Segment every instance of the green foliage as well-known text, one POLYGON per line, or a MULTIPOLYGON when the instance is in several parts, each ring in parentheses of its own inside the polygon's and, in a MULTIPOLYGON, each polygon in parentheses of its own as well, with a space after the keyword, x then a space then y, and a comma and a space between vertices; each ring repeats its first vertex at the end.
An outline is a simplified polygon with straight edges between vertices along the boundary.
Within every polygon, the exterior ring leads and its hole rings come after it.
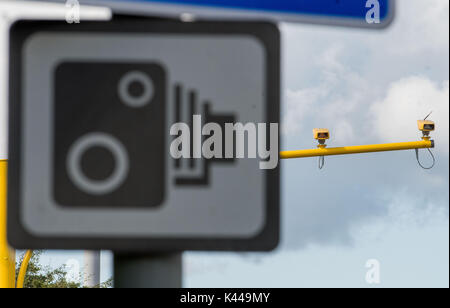
MULTIPOLYGON (((40 258, 42 254, 42 251, 34 251, 28 267, 26 277, 25 276, 24 288, 83 288, 82 283, 67 280, 67 271, 66 266, 63 265, 57 268, 52 268, 49 266, 42 266, 40 262, 40 258)), ((96 288, 108 288, 112 287, 112 279, 110 279, 99 286, 96 288)), ((16 262, 16 276, 17 278, 24 256, 24 252, 20 258, 20 262, 16 262)))
MULTIPOLYGON (((24 288, 80 288, 83 286, 79 283, 74 282, 66 280, 67 272, 65 266, 63 266, 53 269, 48 266, 45 267, 40 264, 40 258, 43 251, 34 251, 31 259, 28 266, 27 273, 25 277, 24 288)), ((16 263, 16 277, 17 277, 24 257, 23 253, 20 258, 20 262, 16 263)))
POLYGON ((99 287, 102 288, 113 288, 113 278, 111 278, 106 281, 102 283, 101 283, 99 287))

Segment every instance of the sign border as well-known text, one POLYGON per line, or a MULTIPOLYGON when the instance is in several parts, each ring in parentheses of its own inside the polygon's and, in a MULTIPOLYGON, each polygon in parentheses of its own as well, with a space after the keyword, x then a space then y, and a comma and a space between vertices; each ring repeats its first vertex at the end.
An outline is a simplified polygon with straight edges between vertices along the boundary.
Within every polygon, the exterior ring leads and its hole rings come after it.
POLYGON ((279 243, 280 225, 280 163, 276 169, 260 171, 265 172, 266 210, 265 226, 259 234, 251 238, 177 238, 173 237, 161 238, 150 237, 146 238, 118 237, 62 237, 36 236, 28 232, 22 225, 20 202, 21 198, 20 176, 22 167, 21 151, 22 125, 21 121, 22 89, 22 51, 28 37, 37 32, 84 32, 89 31, 106 33, 111 32, 138 33, 223 34, 247 34, 259 39, 266 49, 266 86, 267 90, 266 111, 266 123, 280 123, 280 32, 275 24, 267 22, 205 22, 185 23, 177 21, 146 20, 122 17, 116 17, 109 21, 91 21, 78 24, 68 24, 62 21, 44 21, 22 20, 16 21, 10 28, 9 105, 9 129, 8 216, 8 242, 17 249, 87 249, 135 252, 144 252, 158 251, 168 252, 190 250, 234 251, 269 251, 275 249, 279 243))

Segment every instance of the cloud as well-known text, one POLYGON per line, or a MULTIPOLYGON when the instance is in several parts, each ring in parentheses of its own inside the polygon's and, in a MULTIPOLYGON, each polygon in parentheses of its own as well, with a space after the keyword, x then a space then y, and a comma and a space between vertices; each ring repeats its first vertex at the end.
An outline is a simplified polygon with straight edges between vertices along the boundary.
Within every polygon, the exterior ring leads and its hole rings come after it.
MULTIPOLYGON (((330 146, 419 140, 420 136, 416 122, 433 109, 431 118, 437 122, 437 131, 433 134, 437 147, 434 151, 438 162, 433 170, 425 171, 416 165, 414 151, 391 152, 326 158, 325 170, 318 171, 316 158, 283 161, 283 247, 290 249, 304 248, 314 244, 326 245, 335 244, 352 245, 358 231, 379 221, 394 225, 408 219, 410 226, 433 224, 431 211, 448 223, 448 145, 449 113, 448 24, 448 1, 397 1, 398 7, 396 21, 385 31, 372 31, 321 28, 309 26, 283 25, 284 66, 287 76, 285 83, 287 89, 282 113, 283 127, 283 147, 289 149, 311 148, 315 146, 311 131, 313 127, 328 127, 331 131, 330 146)), ((422 158, 427 165, 429 158, 423 151, 422 158)))
POLYGON ((320 88, 309 88, 295 91, 287 89, 285 102, 287 106, 285 114, 282 123, 282 133, 290 135, 298 134, 303 128, 302 124, 304 116, 311 112, 311 108, 322 96, 320 88))
POLYGON ((449 1, 445 0, 410 0, 406 1, 396 1, 397 6, 395 23, 402 25, 393 28, 392 33, 385 39, 390 39, 391 43, 384 46, 388 51, 399 54, 408 53, 413 53, 415 54, 424 52, 431 53, 440 52, 443 50, 448 50, 449 42, 449 1))
MULTIPOLYGON (((325 125, 331 129, 332 138, 328 143, 340 146, 353 144, 378 143, 419 140, 420 135, 415 121, 424 117, 430 110, 434 110, 432 119, 436 121, 438 129, 433 135, 438 145, 436 149, 437 166, 428 173, 418 167, 412 151, 382 153, 340 157, 327 157, 325 169, 319 172, 313 159, 307 159, 283 162, 284 204, 285 204, 283 242, 286 248, 305 248, 312 244, 337 244, 352 245, 358 229, 383 219, 397 225, 408 217, 410 224, 425 225, 432 222, 429 218, 439 215, 448 221, 448 174, 449 80, 437 83, 426 77, 413 76, 393 81, 387 89, 369 88, 369 82, 364 77, 339 61, 340 53, 334 49, 325 52, 323 57, 329 65, 316 64, 323 70, 323 77, 319 85, 295 91, 288 90, 284 121, 289 130, 283 132, 289 147, 295 135, 299 148, 313 145, 311 133, 305 128, 325 125), (310 140, 309 144, 300 140, 310 140)), ((428 157, 422 154, 422 159, 428 165, 428 157)))
POLYGON ((373 131, 381 140, 392 141, 392 142, 404 140, 416 140, 420 134, 418 132, 415 120, 424 118, 431 110, 434 113, 429 117, 436 122, 437 131, 431 134, 436 140, 436 150, 448 155, 449 141, 449 81, 447 80, 439 84, 434 82, 427 77, 415 76, 411 77, 407 77, 392 83, 388 90, 385 98, 379 101, 374 102, 369 111, 371 115, 373 123, 373 131))
POLYGON ((312 118, 315 123, 315 127, 321 127, 325 125, 332 130, 333 141, 339 143, 351 142, 355 141, 355 137, 353 125, 349 119, 353 118, 354 114, 360 112, 366 103, 365 97, 370 90, 368 84, 359 73, 344 65, 341 59, 345 50, 342 45, 338 44, 332 46, 312 59, 321 73, 319 84, 314 86, 297 90, 288 89, 285 98, 286 106, 284 107, 282 133, 287 136, 302 135, 308 134, 311 137, 311 129, 304 131, 305 123, 310 123, 312 118))

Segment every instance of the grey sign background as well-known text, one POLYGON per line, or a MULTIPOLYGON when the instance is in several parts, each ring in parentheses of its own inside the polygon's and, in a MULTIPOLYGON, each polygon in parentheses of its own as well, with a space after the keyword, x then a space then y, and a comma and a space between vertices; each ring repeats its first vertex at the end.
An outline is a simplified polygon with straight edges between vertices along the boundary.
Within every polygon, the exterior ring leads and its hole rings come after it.
MULTIPOLYGON (((189 33, 166 33, 155 31, 151 33, 109 33, 76 31, 82 27, 89 28, 88 23, 75 27, 68 25, 60 26, 71 31, 50 31, 51 27, 40 30, 35 27, 23 40, 23 49, 17 61, 23 63, 20 82, 23 86, 20 116, 21 127, 19 160, 16 143, 12 140, 10 165, 14 172, 16 164, 21 166, 19 173, 11 175, 13 181, 18 181, 20 193, 14 191, 12 201, 21 211, 10 214, 24 227, 21 231, 35 238, 47 238, 45 246, 58 248, 75 247, 117 248, 105 241, 101 244, 81 240, 57 245, 51 238, 94 239, 99 242, 103 239, 187 239, 182 245, 155 245, 151 248, 132 247, 138 249, 156 249, 160 246, 183 249, 200 249, 202 244, 188 245, 191 239, 219 240, 216 245, 207 244, 210 249, 234 249, 254 250, 273 248, 278 240, 278 169, 274 171, 259 170, 258 159, 240 159, 230 166, 216 165, 212 167, 210 187, 174 187, 173 182, 175 172, 168 163, 165 203, 155 209, 71 209, 60 207, 53 201, 51 188, 52 178, 52 81, 53 71, 60 62, 73 60, 118 62, 131 61, 157 61, 164 64, 168 74, 167 105, 167 133, 172 122, 173 97, 169 87, 178 82, 189 88, 196 89, 201 97, 209 100, 215 112, 236 112, 238 122, 278 122, 279 94, 279 75, 269 77, 269 57, 276 59, 269 52, 267 41, 259 37, 274 30, 274 26, 263 24, 261 34, 227 31, 226 23, 215 34, 214 25, 200 24, 193 26, 189 33), (240 246, 237 242, 233 244, 219 242, 226 239, 243 240, 240 246), (266 242, 255 245, 244 245, 246 240, 257 242, 264 238, 266 242), (269 79, 274 78, 278 81, 269 87, 269 79), (270 108, 274 109, 274 114, 266 113, 270 108)), ((19 246, 24 244, 23 237, 12 235, 11 240, 19 246)), ((168 138, 166 150, 168 155, 171 138, 168 138)), ((12 126, 18 122, 11 119, 12 126)))

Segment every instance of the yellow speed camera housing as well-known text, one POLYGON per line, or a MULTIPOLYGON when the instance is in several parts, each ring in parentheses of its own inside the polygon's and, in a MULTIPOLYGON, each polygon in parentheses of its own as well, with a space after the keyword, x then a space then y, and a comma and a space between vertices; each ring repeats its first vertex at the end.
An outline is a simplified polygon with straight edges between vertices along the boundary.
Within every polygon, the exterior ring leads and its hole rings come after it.
POLYGON ((418 125, 418 128, 420 131, 428 133, 434 131, 435 129, 435 124, 433 121, 425 120, 419 120, 417 121, 418 125))
POLYGON ((320 140, 324 141, 330 138, 330 134, 328 129, 318 128, 314 128, 313 131, 314 137, 315 139, 320 141, 320 140))
POLYGON ((320 128, 316 128, 314 129, 313 130, 314 137, 317 141, 318 140, 319 145, 317 146, 320 148, 324 148, 326 147, 326 143, 325 145, 326 140, 330 138, 330 134, 328 129, 320 128))

